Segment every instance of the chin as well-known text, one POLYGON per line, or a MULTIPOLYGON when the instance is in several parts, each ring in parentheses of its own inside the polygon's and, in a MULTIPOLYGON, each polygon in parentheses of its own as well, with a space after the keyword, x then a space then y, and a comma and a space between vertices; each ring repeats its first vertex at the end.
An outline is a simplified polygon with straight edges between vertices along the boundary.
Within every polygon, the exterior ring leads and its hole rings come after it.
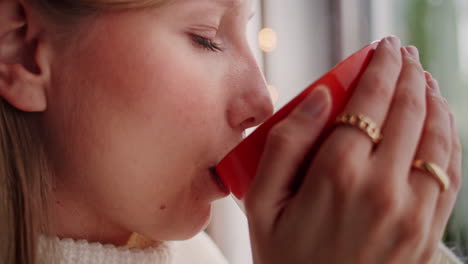
POLYGON ((210 222, 212 213, 212 206, 210 202, 203 205, 197 204, 196 205, 192 203, 191 206, 182 206, 178 207, 176 212, 172 212, 166 217, 164 222, 152 227, 152 230, 145 230, 148 232, 139 232, 156 241, 161 241, 186 240, 195 236, 206 228, 210 222))
POLYGON ((211 220, 211 204, 203 208, 201 208, 191 215, 187 215, 186 218, 191 220, 191 223, 182 223, 184 224, 184 228, 180 228, 185 230, 177 240, 185 240, 189 239, 193 237, 205 229, 209 224, 211 220))

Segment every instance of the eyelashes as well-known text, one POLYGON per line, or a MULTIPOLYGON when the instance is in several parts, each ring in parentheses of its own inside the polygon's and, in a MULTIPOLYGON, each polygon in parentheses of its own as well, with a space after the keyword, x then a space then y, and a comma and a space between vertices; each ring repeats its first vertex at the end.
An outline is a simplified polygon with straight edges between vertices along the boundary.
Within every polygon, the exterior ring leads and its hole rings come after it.
POLYGON ((223 51, 223 49, 221 47, 221 45, 207 38, 197 35, 192 34, 192 38, 195 44, 196 44, 200 47, 206 50, 213 51, 211 52, 216 52, 223 51))

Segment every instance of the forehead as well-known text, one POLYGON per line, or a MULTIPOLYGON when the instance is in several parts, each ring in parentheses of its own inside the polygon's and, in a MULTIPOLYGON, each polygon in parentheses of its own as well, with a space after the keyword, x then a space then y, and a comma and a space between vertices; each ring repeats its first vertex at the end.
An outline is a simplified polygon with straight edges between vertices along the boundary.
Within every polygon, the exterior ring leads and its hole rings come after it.
POLYGON ((168 6, 175 7, 176 12, 179 14, 188 13, 193 16, 200 15, 199 12, 192 12, 195 10, 201 10, 205 13, 201 16, 206 16, 206 12, 210 11, 217 11, 221 10, 224 12, 228 10, 243 10, 240 12, 250 13, 249 19, 254 15, 254 9, 253 0, 173 0, 168 2, 168 6))
POLYGON ((223 5, 227 7, 233 7, 238 6, 245 2, 247 2, 247 0, 211 0, 214 2, 218 2, 218 3, 223 5))

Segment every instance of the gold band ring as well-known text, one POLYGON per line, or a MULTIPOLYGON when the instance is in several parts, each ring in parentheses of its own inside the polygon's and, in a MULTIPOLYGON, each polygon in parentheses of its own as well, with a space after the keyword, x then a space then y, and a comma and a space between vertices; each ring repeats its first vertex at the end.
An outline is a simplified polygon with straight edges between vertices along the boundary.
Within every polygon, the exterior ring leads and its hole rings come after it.
POLYGON ((375 122, 374 122, 369 118, 363 115, 359 114, 345 113, 339 116, 338 116, 335 122, 336 125, 347 125, 359 128, 359 129, 367 134, 371 139, 373 143, 377 144, 381 141, 383 137, 381 133, 380 129, 375 122))
POLYGON ((433 163, 428 162, 421 160, 415 160, 412 165, 415 168, 428 173, 434 177, 440 185, 442 192, 447 191, 450 186, 450 181, 448 176, 444 170, 443 170, 437 165, 433 163))

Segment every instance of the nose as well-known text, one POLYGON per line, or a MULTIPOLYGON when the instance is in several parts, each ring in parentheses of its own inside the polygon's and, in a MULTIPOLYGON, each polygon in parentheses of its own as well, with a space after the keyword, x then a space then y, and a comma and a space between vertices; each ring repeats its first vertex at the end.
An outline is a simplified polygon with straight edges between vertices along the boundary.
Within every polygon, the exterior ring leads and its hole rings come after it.
POLYGON ((260 124, 273 114, 274 109, 272 101, 264 76, 252 55, 246 62, 242 63, 243 67, 238 68, 236 76, 230 76, 236 80, 232 98, 228 107, 227 115, 230 126, 235 129, 245 130, 245 129, 256 126, 260 124))

